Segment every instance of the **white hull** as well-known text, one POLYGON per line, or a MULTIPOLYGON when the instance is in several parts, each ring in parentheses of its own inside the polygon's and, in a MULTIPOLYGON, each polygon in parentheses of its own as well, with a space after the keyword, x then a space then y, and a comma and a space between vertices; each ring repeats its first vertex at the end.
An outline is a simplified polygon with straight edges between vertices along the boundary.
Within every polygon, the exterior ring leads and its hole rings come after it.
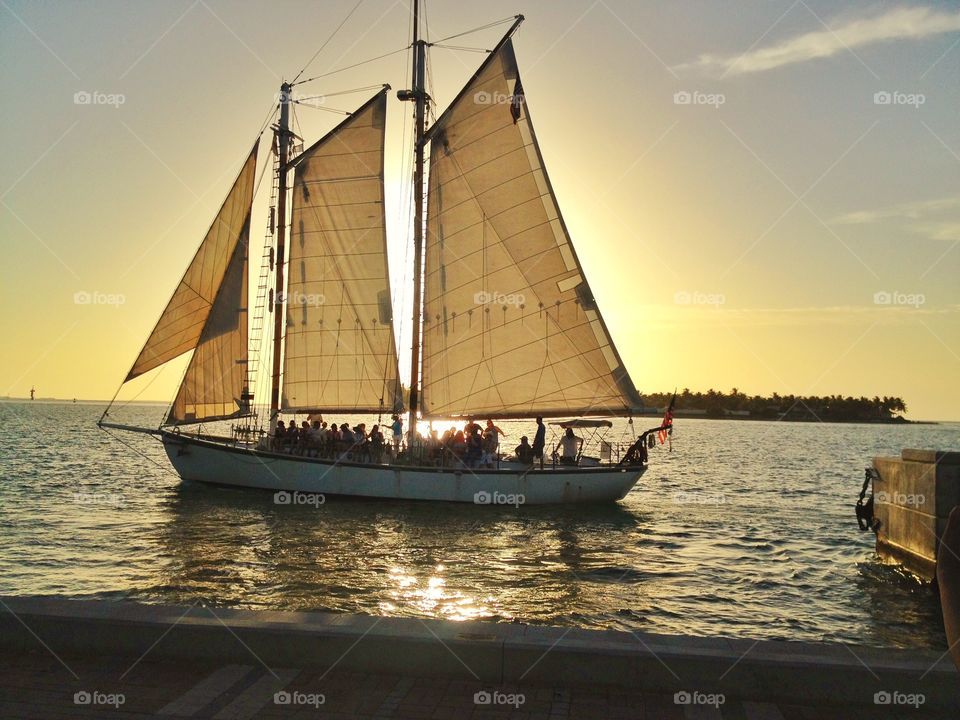
POLYGON ((182 479, 224 485, 280 491, 408 500, 426 500, 483 504, 543 504, 615 501, 623 498, 637 482, 646 468, 642 466, 627 467, 549 468, 543 470, 517 467, 492 470, 462 470, 380 465, 312 458, 267 452, 164 432, 161 439, 171 462, 182 479))

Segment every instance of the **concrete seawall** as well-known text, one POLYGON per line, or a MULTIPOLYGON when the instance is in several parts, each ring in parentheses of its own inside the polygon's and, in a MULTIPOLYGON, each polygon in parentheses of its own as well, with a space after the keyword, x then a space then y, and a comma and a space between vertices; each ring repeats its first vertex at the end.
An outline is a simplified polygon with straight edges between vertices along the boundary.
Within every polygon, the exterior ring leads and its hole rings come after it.
POLYGON ((877 457, 872 461, 878 477, 873 481, 874 514, 877 524, 877 552, 885 561, 903 565, 909 571, 928 582, 934 579, 939 542, 951 510, 960 503, 960 452, 950 452, 914 449, 903 449, 900 457, 877 457))
POLYGON ((489 623, 376 617, 312 612, 272 612, 26 597, 0 597, 0 652, 7 656, 49 650, 63 656, 149 657, 156 661, 260 662, 269 667, 323 668, 465 680, 492 686, 538 685, 607 687, 670 694, 683 691, 724 694, 728 698, 751 698, 783 703, 874 706, 876 693, 922 694, 925 709, 960 710, 958 675, 945 652, 896 650, 827 643, 783 642, 677 636, 489 623))

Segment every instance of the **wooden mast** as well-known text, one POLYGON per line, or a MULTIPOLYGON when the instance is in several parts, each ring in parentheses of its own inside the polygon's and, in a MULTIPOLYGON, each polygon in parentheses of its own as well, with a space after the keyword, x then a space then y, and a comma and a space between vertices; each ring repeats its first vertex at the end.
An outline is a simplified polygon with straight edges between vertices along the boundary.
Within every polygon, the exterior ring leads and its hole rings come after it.
POLYGON ((285 256, 286 224, 287 174, 289 158, 289 110, 292 86, 285 82, 281 85, 280 98, 280 113, 279 122, 275 129, 278 148, 278 188, 277 211, 278 219, 275 249, 275 283, 273 308, 274 318, 270 411, 270 428, 272 433, 279 415, 282 340, 285 320, 284 306, 285 282, 284 270, 285 256))
POLYGON ((425 117, 427 98, 424 86, 426 41, 419 37, 419 0, 413 0, 413 41, 412 90, 398 92, 398 99, 413 101, 415 109, 415 138, 414 149, 415 155, 413 184, 414 212, 414 284, 412 330, 411 373, 409 396, 408 431, 411 438, 416 431, 417 413, 419 407, 420 359, 420 349, 422 322, 422 287, 423 229, 425 117))

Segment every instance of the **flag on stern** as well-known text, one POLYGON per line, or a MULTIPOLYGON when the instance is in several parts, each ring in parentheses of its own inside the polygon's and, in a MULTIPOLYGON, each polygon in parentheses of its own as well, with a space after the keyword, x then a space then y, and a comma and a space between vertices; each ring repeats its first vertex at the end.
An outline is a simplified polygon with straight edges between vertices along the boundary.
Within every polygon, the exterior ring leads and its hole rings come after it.
POLYGON ((658 432, 658 438, 661 445, 665 443, 672 430, 673 412, 676 396, 676 391, 672 397, 670 402, 667 408, 660 428, 658 432))

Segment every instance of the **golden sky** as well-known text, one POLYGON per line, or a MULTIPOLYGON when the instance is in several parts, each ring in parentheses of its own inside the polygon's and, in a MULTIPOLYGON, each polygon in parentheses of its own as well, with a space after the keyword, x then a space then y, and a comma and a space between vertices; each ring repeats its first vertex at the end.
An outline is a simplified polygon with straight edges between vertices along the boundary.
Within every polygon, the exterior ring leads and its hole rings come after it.
MULTIPOLYGON (((546 1, 465 3, 429 1, 429 37, 439 38, 521 12, 528 18, 514 40, 526 97, 555 191, 585 271, 624 360, 640 391, 738 387, 746 393, 896 395, 904 398, 914 419, 960 419, 960 9, 955 3, 712 2, 546 1)), ((355 4, 355 0, 254 3, 225 1, 38 3, 5 0, 0 6, 0 134, 4 161, 0 167, 1 394, 89 398, 111 398, 183 272, 270 109, 281 79, 295 75, 355 4)), ((403 1, 366 0, 306 71, 313 76, 401 48, 409 42, 409 10, 403 1)), ((300 87, 305 94, 326 94, 385 82, 400 90, 410 82, 403 52, 300 87)), ((480 53, 433 48, 430 53, 432 94, 441 111, 484 58, 480 53)), ((408 106, 391 97, 388 124, 388 217, 400 218, 401 149, 408 106)), ((310 143, 342 119, 337 114, 299 107, 297 131, 310 143)), ((142 399, 169 400, 183 369, 180 365, 136 389, 142 399)), ((402 223, 392 221, 394 284, 408 277, 402 223)), ((327 97, 324 107, 352 110, 374 91, 327 97)), ((491 48, 504 26, 450 42, 491 48)), ((253 217, 251 240, 261 243, 266 213, 263 194, 253 217)), ((401 337, 401 362, 407 362, 409 337, 401 337)))

